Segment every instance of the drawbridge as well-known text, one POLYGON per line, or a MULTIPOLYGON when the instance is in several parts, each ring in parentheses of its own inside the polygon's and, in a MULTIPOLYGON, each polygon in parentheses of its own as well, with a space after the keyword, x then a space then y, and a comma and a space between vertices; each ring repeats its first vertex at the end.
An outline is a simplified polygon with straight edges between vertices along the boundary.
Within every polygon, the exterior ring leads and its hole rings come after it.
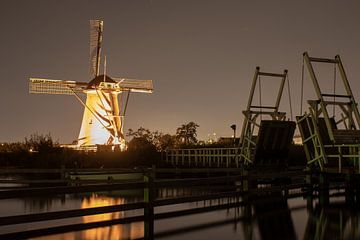
MULTIPOLYGON (((236 158, 236 165, 254 165, 259 166, 270 165, 285 166, 289 148, 292 142, 296 124, 295 122, 286 120, 286 113, 279 111, 279 108, 285 83, 288 78, 287 69, 282 73, 276 73, 262 72, 259 67, 256 67, 246 110, 243 112, 244 118, 239 147, 239 152, 240 152, 236 158), (261 99, 261 77, 267 77, 276 78, 280 80, 276 101, 274 105, 267 103, 263 106, 261 99), (260 105, 254 105, 254 96, 258 84, 260 105)), ((289 95, 289 102, 291 103, 289 95)))
POLYGON ((297 122, 302 139, 308 166, 311 168, 319 169, 323 172, 352 173, 360 173, 360 114, 342 63, 339 54, 332 59, 310 57, 306 51, 303 55, 304 62, 307 68, 314 87, 317 99, 313 100, 308 100, 309 110, 302 115, 297 117, 297 122), (314 69, 314 63, 333 64, 334 68, 334 89, 333 93, 324 93, 320 87, 317 76, 314 69), (336 94, 335 90, 336 82, 336 71, 339 71, 344 89, 346 94, 336 94))

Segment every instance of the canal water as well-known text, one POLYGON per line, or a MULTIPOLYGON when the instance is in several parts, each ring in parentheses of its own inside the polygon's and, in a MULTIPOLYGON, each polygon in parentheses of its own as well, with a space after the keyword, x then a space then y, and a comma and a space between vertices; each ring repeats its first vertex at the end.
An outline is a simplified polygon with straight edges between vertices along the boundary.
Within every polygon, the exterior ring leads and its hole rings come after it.
MULTIPOLYGON (((285 200, 280 198, 269 201, 260 201, 263 197, 259 197, 247 207, 238 207, 158 220, 154 220, 154 239, 165 239, 169 240, 192 239, 202 240, 217 239, 329 239, 360 239, 359 214, 356 204, 347 201, 341 192, 334 192, 340 196, 332 197, 323 203, 317 198, 312 201, 299 197, 285 200)), ((99 193, 60 195, 48 197, 30 197, 18 199, 0 199, 0 216, 8 216, 29 213, 34 213, 94 207, 114 205, 142 201, 142 193, 134 191, 120 192, 114 191, 110 193, 99 193)), ((136 222, 129 224, 121 224, 81 231, 34 238, 32 239, 67 240, 79 240, 142 239, 144 235, 144 222, 136 222)), ((94 222, 133 216, 143 214, 142 210, 131 211, 103 214, 51 221, 0 227, 0 233, 4 233, 69 224, 94 222)), ((220 203, 233 202, 237 199, 227 198, 159 207, 155 208, 155 213, 180 210, 208 206, 213 206, 220 203)), ((185 195, 189 192, 185 189, 164 189, 158 195, 185 195)))

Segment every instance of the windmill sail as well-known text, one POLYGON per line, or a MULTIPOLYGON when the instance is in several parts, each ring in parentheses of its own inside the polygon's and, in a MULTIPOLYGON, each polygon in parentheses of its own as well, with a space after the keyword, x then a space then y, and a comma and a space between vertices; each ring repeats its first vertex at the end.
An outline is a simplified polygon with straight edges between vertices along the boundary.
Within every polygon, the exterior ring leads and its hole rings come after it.
POLYGON ((141 80, 137 79, 119 78, 111 78, 117 82, 117 88, 120 88, 120 90, 125 91, 137 92, 148 93, 152 93, 153 91, 153 85, 152 80, 141 80))
POLYGON ((103 21, 99 20, 90 20, 90 73, 92 78, 94 78, 99 75, 100 65, 100 60, 101 48, 103 29, 103 21))
POLYGON ((72 95, 75 93, 82 93, 85 88, 87 87, 87 83, 78 82, 72 81, 59 80, 55 80, 39 78, 30 78, 29 83, 29 93, 48 94, 55 94, 72 95))

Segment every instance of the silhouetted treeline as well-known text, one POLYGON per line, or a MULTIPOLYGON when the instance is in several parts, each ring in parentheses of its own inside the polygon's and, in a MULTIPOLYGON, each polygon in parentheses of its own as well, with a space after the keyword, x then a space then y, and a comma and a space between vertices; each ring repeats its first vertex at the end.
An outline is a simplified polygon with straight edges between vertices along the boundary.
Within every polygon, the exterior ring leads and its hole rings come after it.
POLYGON ((128 150, 124 152, 111 152, 107 151, 87 152, 74 150, 69 148, 65 148, 54 146, 54 147, 45 151, 30 151, 19 148, 14 151, 0 151, 0 166, 3 167, 37 168, 59 168, 63 167, 70 168, 121 168, 125 168, 139 166, 150 166, 155 163, 160 157, 160 153, 151 149, 147 149, 145 148, 140 151, 136 151, 128 150))
POLYGON ((158 131, 151 131, 142 127, 135 131, 129 129, 127 136, 132 138, 128 144, 128 148, 125 152, 99 150, 96 152, 90 152, 80 151, 69 148, 60 147, 58 143, 53 141, 50 134, 45 135, 34 133, 23 142, 11 143, 2 143, 0 146, 0 167, 7 167, 38 168, 58 168, 62 167, 71 168, 114 168, 119 167, 123 168, 147 166, 151 166, 159 161, 161 157, 161 152, 173 148, 182 148, 197 144, 197 129, 199 125, 193 122, 189 122, 180 126, 177 130, 175 135, 165 134, 158 131))
MULTIPOLYGON (((127 135, 130 139, 127 150, 123 152, 117 151, 107 151, 99 149, 97 152, 90 152, 80 151, 69 148, 60 147, 58 143, 54 142, 50 134, 45 135, 34 133, 23 142, 9 143, 4 143, 0 144, 0 167, 36 168, 122 168, 148 167, 158 163, 161 159, 161 153, 169 149, 196 148, 212 148, 233 147, 238 146, 238 139, 227 138, 211 143, 199 142, 197 138, 197 129, 199 125, 193 122, 189 122, 180 126, 176 131, 176 135, 164 134, 158 131, 151 131, 142 127, 135 131, 130 128, 127 135)), ((293 145, 290 150, 289 157, 289 165, 305 165, 305 156, 302 147, 293 145)))

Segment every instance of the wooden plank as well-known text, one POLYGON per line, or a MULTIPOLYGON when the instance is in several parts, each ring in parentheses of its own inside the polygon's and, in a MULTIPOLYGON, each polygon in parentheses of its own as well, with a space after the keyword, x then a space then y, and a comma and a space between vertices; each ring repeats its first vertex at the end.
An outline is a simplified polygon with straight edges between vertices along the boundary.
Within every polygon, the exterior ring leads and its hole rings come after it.
POLYGON ((103 191, 118 190, 141 189, 145 187, 145 182, 128 182, 126 183, 102 184, 98 184, 78 186, 71 186, 49 187, 31 188, 7 190, 8 191, 0 191, 0 199, 12 198, 19 197, 39 195, 60 194, 72 193, 93 192, 103 191))
POLYGON ((61 173, 65 172, 78 173, 108 173, 140 173, 147 169, 139 169, 119 168, 106 168, 102 169, 98 168, 80 169, 70 168, 45 169, 33 169, 13 168, 1 168, 0 171, 1 174, 5 174, 28 173, 32 173, 36 174, 43 173, 61 173))
POLYGON ((131 203, 127 204, 115 205, 100 207, 89 208, 72 210, 68 210, 48 212, 32 214, 27 214, 11 216, 0 217, 0 226, 7 225, 24 223, 31 222, 36 222, 68 218, 100 214, 117 212, 137 209, 141 209, 145 207, 145 202, 138 202, 136 203, 131 203))
POLYGON ((288 155, 289 148, 293 140, 293 137, 296 126, 296 122, 291 121, 264 120, 262 120, 260 126, 258 136, 256 144, 255 155, 255 164, 262 164, 263 161, 266 160, 266 162, 275 161, 270 163, 281 165, 279 164, 286 164, 284 162, 288 155), (280 159, 282 162, 278 163, 280 159))
POLYGON ((101 221, 86 223, 72 224, 53 227, 44 228, 17 232, 2 234, 0 234, 0 239, 9 239, 13 240, 22 239, 26 239, 49 235, 65 233, 73 231, 78 231, 90 229, 94 228, 105 227, 117 224, 123 224, 142 221, 144 220, 144 216, 135 216, 133 217, 129 217, 120 219, 116 219, 101 221))

